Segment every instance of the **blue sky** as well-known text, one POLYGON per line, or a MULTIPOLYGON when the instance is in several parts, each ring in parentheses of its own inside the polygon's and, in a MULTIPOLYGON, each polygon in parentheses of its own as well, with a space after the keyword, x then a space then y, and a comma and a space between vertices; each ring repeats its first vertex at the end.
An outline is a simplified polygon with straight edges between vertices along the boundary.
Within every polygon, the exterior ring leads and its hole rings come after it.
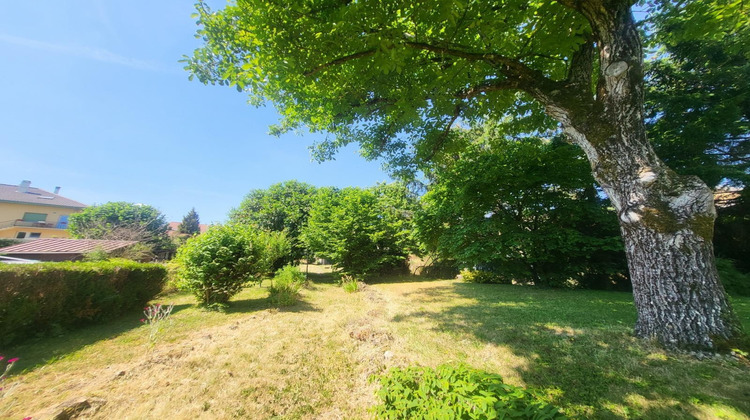
POLYGON ((246 104, 247 97, 231 88, 191 83, 178 60, 200 45, 194 37, 193 2, 182 0, 139 2, 120 0, 6 1, 0 20, 0 183, 13 184, 30 179, 32 186, 48 190, 61 185, 61 195, 89 204, 120 201, 150 204, 160 209, 169 220, 178 221, 194 206, 204 223, 224 221, 229 209, 238 205, 247 191, 294 178, 315 185, 366 186, 389 179, 378 163, 362 160, 354 147, 341 151, 334 162, 312 163, 307 147, 320 138, 318 134, 268 136, 268 126, 278 120, 274 107, 255 108, 246 104))

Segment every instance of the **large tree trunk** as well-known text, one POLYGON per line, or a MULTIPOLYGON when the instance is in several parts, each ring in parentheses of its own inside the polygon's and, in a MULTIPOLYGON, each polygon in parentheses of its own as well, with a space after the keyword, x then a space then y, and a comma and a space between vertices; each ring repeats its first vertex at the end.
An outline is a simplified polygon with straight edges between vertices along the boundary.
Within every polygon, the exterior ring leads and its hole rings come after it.
POLYGON ((660 161, 647 139, 643 117, 643 88, 642 47, 627 1, 614 8, 615 1, 609 1, 608 7, 597 7, 598 1, 575 2, 575 7, 588 18, 594 31, 591 47, 581 49, 571 65, 569 83, 563 91, 549 93, 531 92, 545 104, 549 114, 560 121, 571 140, 583 148, 591 164, 594 176, 609 196, 618 213, 628 260, 638 318, 635 330, 636 336, 655 339, 670 348, 716 349, 718 340, 732 339, 741 333, 716 271, 712 245, 713 223, 716 216, 712 191, 696 177, 679 176, 660 161), (591 78, 585 76, 593 55, 594 45, 599 54, 600 71, 595 98, 590 99, 591 78))

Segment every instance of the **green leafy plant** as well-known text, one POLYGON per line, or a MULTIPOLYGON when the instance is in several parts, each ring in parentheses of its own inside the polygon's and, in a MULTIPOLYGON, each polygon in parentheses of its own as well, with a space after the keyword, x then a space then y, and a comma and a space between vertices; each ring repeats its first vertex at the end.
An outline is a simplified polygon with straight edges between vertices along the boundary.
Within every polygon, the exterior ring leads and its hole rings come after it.
POLYGON ((382 403, 374 408, 377 418, 388 419, 532 419, 565 419, 557 408, 542 401, 539 396, 522 388, 505 384, 499 375, 473 369, 464 365, 455 366, 443 365, 435 369, 422 367, 394 368, 384 375, 372 377, 379 382, 381 387, 377 394, 382 403))
POLYGON ((343 289, 345 291, 348 293, 353 293, 359 291, 359 284, 358 280, 354 277, 349 275, 342 275, 340 282, 343 289))
POLYGON ((202 305, 225 304, 248 283, 260 281, 263 274, 267 273, 274 262, 288 253, 290 248, 288 241, 283 233, 259 231, 249 226, 237 225, 214 226, 203 234, 190 238, 178 251, 176 258, 178 268, 176 284, 180 289, 190 291, 202 305))
POLYGON ((299 292, 306 282, 305 274, 300 271, 297 267, 287 265, 277 271, 275 276, 272 280, 269 290, 270 294, 269 298, 274 305, 279 306, 287 306, 292 305, 297 302, 299 296, 299 292))

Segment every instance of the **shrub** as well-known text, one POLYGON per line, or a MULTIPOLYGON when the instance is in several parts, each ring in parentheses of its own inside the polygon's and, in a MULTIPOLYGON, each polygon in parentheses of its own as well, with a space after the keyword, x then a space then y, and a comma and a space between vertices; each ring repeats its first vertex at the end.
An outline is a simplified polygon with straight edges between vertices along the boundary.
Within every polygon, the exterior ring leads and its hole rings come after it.
POLYGON ((300 290, 307 280, 304 274, 296 267, 288 265, 277 271, 275 276, 269 289, 270 293, 270 299, 273 304, 277 306, 286 306, 291 305, 297 302, 300 290))
POLYGON ((283 233, 258 231, 248 226, 236 225, 214 226, 203 234, 190 238, 177 252, 176 261, 178 265, 177 280, 176 284, 180 289, 190 291, 198 300, 201 305, 210 306, 217 304, 226 304, 230 298, 239 292, 247 283, 260 280, 263 274, 268 273, 274 261, 283 257, 289 249, 288 241, 283 233))
POLYGON ((742 296, 750 296, 750 274, 743 273, 737 270, 732 260, 717 258, 716 263, 720 278, 721 281, 727 293, 731 295, 742 296))
POLYGON ((502 284, 512 284, 512 279, 508 277, 497 274, 487 270, 462 269, 460 273, 463 281, 471 283, 479 283, 502 284))
POLYGON ((124 313, 142 308, 145 304, 161 291, 166 278, 166 268, 157 264, 144 264, 126 260, 115 259, 101 262, 82 262, 46 263, 26 265, 0 265, 0 344, 7 345, 33 336, 112 319, 124 313))
POLYGON ((418 367, 394 368, 384 375, 375 377, 382 387, 377 393, 382 403, 374 408, 377 418, 390 419, 431 419, 488 419, 497 418, 510 419, 514 418, 533 419, 561 419, 565 418, 556 407, 547 404, 534 394, 522 388, 504 384, 500 375, 475 370, 463 365, 456 366, 444 365, 435 369, 418 367))

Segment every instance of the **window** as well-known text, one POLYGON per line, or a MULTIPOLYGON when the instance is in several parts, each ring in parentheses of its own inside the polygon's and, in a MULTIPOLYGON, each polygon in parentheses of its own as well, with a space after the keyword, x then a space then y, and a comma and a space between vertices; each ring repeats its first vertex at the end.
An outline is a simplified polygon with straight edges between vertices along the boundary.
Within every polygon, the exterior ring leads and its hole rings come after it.
POLYGON ((25 212, 22 220, 26 222, 45 222, 47 217, 47 214, 37 213, 33 213, 25 212))
POLYGON ((18 232, 16 238, 17 239, 24 239, 26 236, 26 232, 18 232))
POLYGON ((41 237, 41 233, 39 232, 32 232, 29 234, 29 238, 39 238, 41 237))

